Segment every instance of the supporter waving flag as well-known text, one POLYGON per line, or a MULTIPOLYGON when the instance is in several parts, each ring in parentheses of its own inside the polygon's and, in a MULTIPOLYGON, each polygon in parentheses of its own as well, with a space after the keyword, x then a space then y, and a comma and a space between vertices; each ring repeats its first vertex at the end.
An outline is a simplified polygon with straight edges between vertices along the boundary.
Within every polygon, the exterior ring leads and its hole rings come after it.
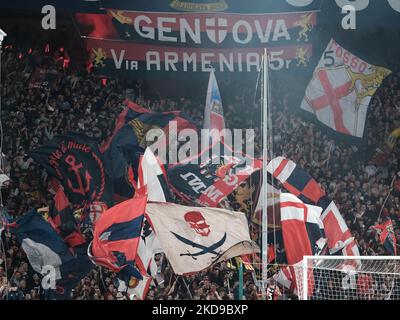
POLYGON ((396 248, 397 244, 396 237, 394 232, 392 220, 390 218, 381 224, 376 225, 371 228, 373 228, 378 232, 380 244, 384 246, 387 251, 390 255, 397 255, 396 252, 397 252, 396 248))

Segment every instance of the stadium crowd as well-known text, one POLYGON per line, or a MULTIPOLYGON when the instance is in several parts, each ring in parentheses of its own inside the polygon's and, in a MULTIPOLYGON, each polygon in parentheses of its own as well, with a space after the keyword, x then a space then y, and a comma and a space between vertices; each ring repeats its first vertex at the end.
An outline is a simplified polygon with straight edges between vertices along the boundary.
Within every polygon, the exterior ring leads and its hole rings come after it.
MULTIPOLYGON (((101 143, 111 135, 117 115, 122 111, 126 90, 124 83, 116 79, 103 80, 83 69, 70 68, 64 63, 69 60, 66 50, 51 50, 43 55, 39 49, 21 53, 17 46, 4 48, 1 61, 2 85, 1 89, 2 109, 4 168, 11 179, 7 186, 3 186, 1 194, 4 205, 3 210, 14 216, 20 216, 32 207, 37 209, 50 206, 53 199, 49 192, 45 173, 28 156, 30 150, 43 144, 56 135, 69 130, 83 132, 101 143), (32 82, 32 75, 38 67, 56 70, 59 78, 53 85, 41 86, 32 82)), ((390 78, 372 103, 367 126, 367 148, 354 146, 339 142, 326 135, 322 128, 305 120, 295 111, 299 107, 291 102, 290 92, 274 95, 272 113, 274 154, 288 157, 303 167, 318 181, 329 196, 334 199, 357 241, 362 255, 384 255, 385 251, 376 239, 377 235, 371 227, 387 217, 392 218, 398 242, 400 238, 400 181, 399 150, 394 150, 384 167, 375 166, 367 156, 368 150, 382 143, 392 129, 400 128, 400 75, 395 75, 390 78)), ((157 287, 151 286, 146 299, 190 299, 209 300, 234 299, 238 297, 238 274, 224 262, 196 275, 184 277, 174 275, 166 260, 159 254, 158 259, 160 273, 157 287)), ((0 257, 0 299, 16 300, 20 299, 31 300, 46 299, 46 293, 41 286, 41 278, 30 266, 24 252, 10 233, 5 229, 2 234, 3 246, 0 257)), ((256 128, 256 154, 260 152, 259 106, 254 103, 254 92, 240 82, 221 82, 220 87, 227 86, 234 94, 223 98, 226 125, 230 128, 256 128)), ((131 298, 119 291, 115 273, 95 267, 73 291, 72 298, 78 300, 123 300, 131 298)), ((199 98, 187 99, 165 99, 137 96, 136 101, 145 107, 155 111, 184 110, 201 128, 204 108, 204 98, 202 94, 199 98)), ((251 272, 245 272, 244 291, 245 299, 259 299, 251 272)), ((292 297, 281 288, 283 295, 278 295, 281 300, 292 297)))

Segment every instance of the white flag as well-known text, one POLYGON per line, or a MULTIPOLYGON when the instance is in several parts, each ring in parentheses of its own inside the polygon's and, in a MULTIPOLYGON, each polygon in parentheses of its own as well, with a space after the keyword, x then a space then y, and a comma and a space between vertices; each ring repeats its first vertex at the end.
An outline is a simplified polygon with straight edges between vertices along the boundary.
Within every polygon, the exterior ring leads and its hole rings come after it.
POLYGON ((143 280, 139 280, 132 278, 131 281, 128 286, 126 285, 125 281, 119 280, 118 281, 118 291, 121 292, 126 292, 129 296, 130 300, 144 300, 151 284, 152 279, 153 278, 144 276, 143 280))
MULTIPOLYGON (((141 158, 139 168, 139 175, 138 188, 144 187, 147 194, 148 201, 166 202, 170 200, 168 185, 166 180, 166 176, 161 165, 149 147, 147 148, 144 154, 141 158)), ((155 273, 156 265, 154 259, 154 255, 163 252, 158 238, 152 229, 151 224, 145 215, 141 236, 138 247, 136 262, 139 269, 143 275, 149 275, 155 277, 155 273)))
POLYGON ((313 77, 306 90, 305 96, 301 104, 301 108, 315 115, 317 119, 325 125, 340 133, 360 138, 363 137, 366 118, 369 104, 376 91, 380 86, 382 82, 391 72, 387 69, 369 64, 345 49, 338 44, 332 39, 323 54, 314 72, 313 77))
POLYGON ((146 208, 146 212, 153 224, 156 233, 160 241, 164 251, 175 273, 180 275, 189 273, 198 272, 210 266, 215 263, 238 256, 254 253, 259 251, 258 247, 250 238, 248 224, 245 214, 222 209, 212 208, 189 207, 171 203, 149 203, 146 208))
MULTIPOLYGON (((204 114, 204 123, 203 125, 204 129, 209 129, 210 133, 209 137, 212 143, 220 140, 220 134, 223 134, 222 130, 225 129, 225 122, 223 112, 222 100, 220 94, 214 71, 211 71, 210 74, 207 92, 206 102, 204 114)), ((207 146, 210 142, 202 142, 207 146)))
POLYGON ((153 153, 150 148, 146 148, 144 155, 141 158, 139 168, 139 173, 138 186, 139 190, 142 186, 146 187, 148 201, 168 202, 170 199, 169 189, 166 177, 166 174, 162 166, 155 155, 153 153))

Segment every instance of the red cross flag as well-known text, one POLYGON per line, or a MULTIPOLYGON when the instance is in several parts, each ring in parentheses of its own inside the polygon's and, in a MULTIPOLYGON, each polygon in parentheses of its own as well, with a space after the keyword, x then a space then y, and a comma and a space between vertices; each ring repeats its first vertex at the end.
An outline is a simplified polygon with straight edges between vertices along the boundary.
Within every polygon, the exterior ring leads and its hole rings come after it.
POLYGON ((313 77, 306 90, 305 96, 301 104, 301 108, 315 115, 318 120, 335 131, 348 135, 360 138, 363 137, 366 118, 369 104, 373 96, 383 81, 391 72, 390 70, 372 65, 364 61, 342 47, 332 39, 323 54, 314 72, 313 77))

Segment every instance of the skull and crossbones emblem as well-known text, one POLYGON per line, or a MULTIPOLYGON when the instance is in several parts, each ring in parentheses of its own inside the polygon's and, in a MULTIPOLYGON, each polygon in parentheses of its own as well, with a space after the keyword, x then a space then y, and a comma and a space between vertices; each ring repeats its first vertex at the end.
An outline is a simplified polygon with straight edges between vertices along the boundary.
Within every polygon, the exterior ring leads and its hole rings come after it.
POLYGON ((198 234, 204 237, 206 237, 211 233, 210 226, 206 223, 205 219, 201 213, 197 211, 189 211, 191 212, 187 212, 184 216, 185 221, 188 222, 189 226, 198 234))

